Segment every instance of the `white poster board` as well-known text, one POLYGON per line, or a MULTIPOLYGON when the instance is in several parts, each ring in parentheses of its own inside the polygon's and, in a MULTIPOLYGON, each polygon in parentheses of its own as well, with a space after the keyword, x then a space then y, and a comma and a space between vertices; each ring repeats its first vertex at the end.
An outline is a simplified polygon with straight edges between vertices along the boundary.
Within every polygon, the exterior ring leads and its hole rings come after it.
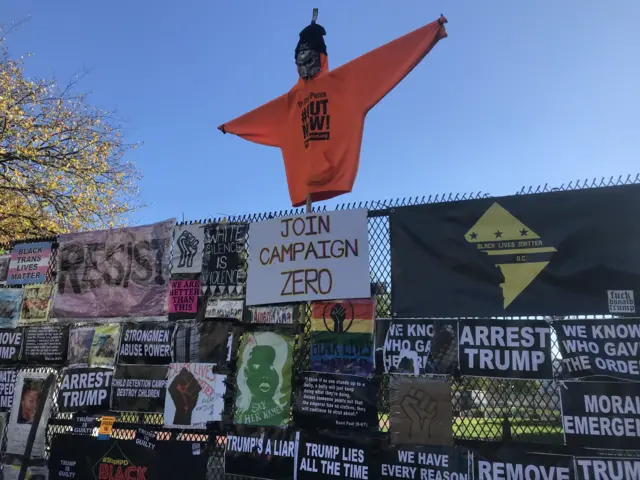
POLYGON ((247 306, 306 301, 370 297, 370 283, 367 209, 321 212, 291 217, 283 217, 250 224, 247 293, 247 306))

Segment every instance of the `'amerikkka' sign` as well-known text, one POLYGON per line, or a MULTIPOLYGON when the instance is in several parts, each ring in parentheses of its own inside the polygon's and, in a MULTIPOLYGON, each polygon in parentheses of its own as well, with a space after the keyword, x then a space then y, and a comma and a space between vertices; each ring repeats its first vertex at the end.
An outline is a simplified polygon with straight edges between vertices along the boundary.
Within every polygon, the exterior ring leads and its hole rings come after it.
POLYGON ((260 305, 315 300, 327 300, 347 298, 365 298, 370 296, 369 254, 367 228, 367 210, 362 209, 280 218, 251 224, 249 249, 247 291, 247 305, 260 305))

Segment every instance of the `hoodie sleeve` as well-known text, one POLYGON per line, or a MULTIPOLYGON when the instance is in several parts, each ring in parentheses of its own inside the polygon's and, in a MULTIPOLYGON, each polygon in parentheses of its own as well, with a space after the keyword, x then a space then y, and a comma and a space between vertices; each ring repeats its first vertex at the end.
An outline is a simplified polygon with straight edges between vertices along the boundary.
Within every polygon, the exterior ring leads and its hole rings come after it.
POLYGON ((411 72, 430 51, 439 40, 447 36, 444 25, 438 20, 424 26, 371 51, 334 70, 331 74, 341 82, 350 86, 353 98, 366 112, 372 108, 406 76, 411 72))
POLYGON ((264 145, 277 147, 281 146, 281 130, 286 124, 287 113, 286 106, 286 95, 283 95, 257 108, 218 127, 224 133, 230 133, 241 137, 252 142, 264 145))

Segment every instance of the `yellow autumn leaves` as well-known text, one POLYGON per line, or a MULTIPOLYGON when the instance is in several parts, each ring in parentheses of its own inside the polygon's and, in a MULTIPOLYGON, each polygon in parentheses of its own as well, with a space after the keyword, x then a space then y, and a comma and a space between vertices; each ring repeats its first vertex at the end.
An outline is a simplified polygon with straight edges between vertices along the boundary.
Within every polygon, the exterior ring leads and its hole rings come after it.
POLYGON ((11 60, 0 39, 0 245, 10 240, 82 230, 120 226, 126 221, 126 214, 136 207, 138 172, 134 165, 124 159, 125 151, 135 146, 124 143, 120 128, 109 113, 92 107, 85 102, 84 96, 76 94, 72 88, 59 88, 52 81, 25 79, 22 60, 11 60))

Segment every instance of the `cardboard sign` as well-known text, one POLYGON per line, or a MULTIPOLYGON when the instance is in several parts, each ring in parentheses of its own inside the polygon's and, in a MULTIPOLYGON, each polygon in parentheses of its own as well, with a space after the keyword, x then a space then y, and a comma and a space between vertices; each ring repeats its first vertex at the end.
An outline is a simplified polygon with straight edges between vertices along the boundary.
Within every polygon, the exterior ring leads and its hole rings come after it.
POLYGON ((98 439, 106 439, 110 438, 112 434, 113 426, 116 420, 116 417, 108 416, 104 416, 101 420, 98 433, 98 439))
POLYGON ((51 255, 51 242, 41 242, 37 243, 25 243, 16 245, 13 249, 6 282, 9 285, 41 284, 45 282, 51 255))
POLYGON ((350 298, 370 298, 369 250, 368 241, 367 210, 361 209, 278 218, 250 224, 249 260, 248 261, 247 306, 317 300, 328 300, 350 298))

